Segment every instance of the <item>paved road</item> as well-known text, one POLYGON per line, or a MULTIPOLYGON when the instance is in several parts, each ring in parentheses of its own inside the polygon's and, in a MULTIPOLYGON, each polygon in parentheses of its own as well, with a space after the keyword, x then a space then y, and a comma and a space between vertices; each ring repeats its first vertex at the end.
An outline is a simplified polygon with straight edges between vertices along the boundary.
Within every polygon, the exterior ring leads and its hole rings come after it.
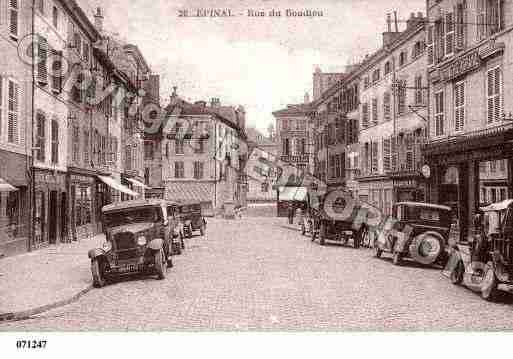
POLYGON ((477 295, 461 287, 454 286, 435 269, 425 269, 410 265, 395 267, 387 260, 373 258, 371 251, 333 245, 325 247, 312 243, 297 232, 285 227, 285 219, 246 218, 238 221, 210 220, 207 239, 194 238, 190 241, 186 253, 175 260, 175 265, 163 282, 153 278, 125 281, 92 291, 75 303, 46 313, 34 319, 0 325, 0 330, 257 330, 448 330, 509 329, 513 327, 513 302, 496 304, 485 302, 477 295))

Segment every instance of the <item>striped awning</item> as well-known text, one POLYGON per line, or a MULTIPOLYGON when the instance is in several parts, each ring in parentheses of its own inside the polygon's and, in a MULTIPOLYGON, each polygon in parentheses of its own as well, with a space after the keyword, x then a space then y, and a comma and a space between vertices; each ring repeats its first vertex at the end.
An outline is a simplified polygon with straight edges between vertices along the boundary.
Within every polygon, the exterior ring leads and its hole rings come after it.
POLYGON ((15 187, 5 181, 4 179, 0 178, 0 192, 7 192, 18 191, 18 188, 15 187))
POLYGON ((213 202, 213 193, 214 188, 212 183, 190 182, 166 182, 166 189, 165 198, 174 201, 193 201, 205 203, 206 202, 213 202))
POLYGON ((110 187, 116 190, 132 196, 137 197, 140 195, 136 192, 125 186, 112 177, 108 176, 100 176, 99 174, 98 178, 110 187))

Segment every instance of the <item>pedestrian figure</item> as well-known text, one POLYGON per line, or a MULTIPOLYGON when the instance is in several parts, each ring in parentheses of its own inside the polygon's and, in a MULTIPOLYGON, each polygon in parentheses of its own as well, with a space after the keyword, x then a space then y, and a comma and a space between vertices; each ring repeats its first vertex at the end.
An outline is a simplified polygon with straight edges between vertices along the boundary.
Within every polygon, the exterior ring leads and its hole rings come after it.
POLYGON ((288 214, 289 224, 293 224, 294 210, 294 208, 292 204, 290 203, 288 207, 288 214))
POLYGON ((295 212, 296 212, 297 223, 300 227, 303 223, 304 216, 303 214, 303 210, 301 208, 297 208, 295 212))

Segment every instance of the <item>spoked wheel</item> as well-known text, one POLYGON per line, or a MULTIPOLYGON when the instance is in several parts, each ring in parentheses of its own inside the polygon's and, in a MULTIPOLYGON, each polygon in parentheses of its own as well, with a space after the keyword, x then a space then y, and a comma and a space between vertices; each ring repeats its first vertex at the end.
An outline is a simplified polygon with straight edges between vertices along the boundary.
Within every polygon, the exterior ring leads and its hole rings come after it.
POLYGON ((106 280, 104 274, 104 264, 97 259, 93 259, 91 262, 91 269, 93 280, 93 286, 97 288, 99 288, 105 286, 106 282, 106 280))
POLYGON ((496 299, 498 294, 498 282, 494 270, 492 263, 488 263, 486 271, 481 284, 482 285, 481 294, 482 298, 488 301, 492 301, 496 299))
POLYGON ((166 270, 165 261, 166 263, 165 255, 163 249, 159 249, 161 250, 155 252, 154 257, 155 271, 156 269, 158 279, 161 280, 165 278, 166 274, 166 270))

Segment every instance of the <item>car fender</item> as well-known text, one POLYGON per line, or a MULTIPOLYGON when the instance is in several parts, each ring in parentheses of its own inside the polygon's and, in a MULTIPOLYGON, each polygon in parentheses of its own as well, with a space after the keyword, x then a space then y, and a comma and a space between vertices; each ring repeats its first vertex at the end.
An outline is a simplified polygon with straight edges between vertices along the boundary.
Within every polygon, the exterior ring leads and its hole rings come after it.
POLYGON ((156 238, 149 242, 148 247, 149 248, 156 251, 161 250, 159 249, 163 248, 163 239, 161 238, 156 238))
POLYGON ((100 248, 96 248, 88 251, 88 256, 90 259, 94 259, 100 257, 105 256, 106 252, 102 249, 100 248))
POLYGON ((394 238, 395 236, 395 243, 393 243, 393 247, 395 251, 400 253, 405 252, 408 246, 409 238, 406 234, 402 232, 397 232, 399 233, 395 233, 394 238))

